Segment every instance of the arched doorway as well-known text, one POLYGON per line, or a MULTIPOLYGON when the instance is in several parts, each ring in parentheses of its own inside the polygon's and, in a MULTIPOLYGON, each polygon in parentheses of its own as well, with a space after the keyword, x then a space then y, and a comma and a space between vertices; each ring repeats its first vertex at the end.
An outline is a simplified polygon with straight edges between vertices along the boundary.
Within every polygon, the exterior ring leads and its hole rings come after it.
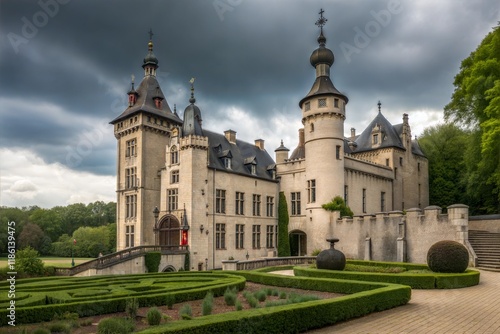
POLYGON ((175 267, 171 265, 167 265, 162 271, 163 272, 176 272, 176 271, 175 267))
POLYGON ((307 255, 307 236, 303 231, 298 230, 294 230, 289 233, 290 246, 291 256, 303 256, 307 255))
POLYGON ((159 226, 159 246, 180 246, 180 224, 178 220, 175 216, 171 215, 167 215, 160 221, 159 226))

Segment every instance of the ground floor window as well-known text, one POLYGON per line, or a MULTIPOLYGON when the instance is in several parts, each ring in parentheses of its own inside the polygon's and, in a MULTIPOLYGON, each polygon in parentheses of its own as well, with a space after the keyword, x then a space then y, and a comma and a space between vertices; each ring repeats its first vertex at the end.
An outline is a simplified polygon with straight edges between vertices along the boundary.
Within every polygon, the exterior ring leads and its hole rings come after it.
POLYGON ((259 249, 260 247, 260 236, 261 232, 260 229, 260 225, 253 225, 252 228, 252 247, 255 249, 259 249))
POLYGON ((226 248, 225 243, 226 237, 225 239, 226 229, 226 224, 216 224, 216 249, 224 249, 226 248))
POLYGON ((275 230, 275 226, 273 225, 267 225, 266 238, 266 248, 274 248, 275 230))
POLYGON ((244 247, 244 225, 242 224, 236 224, 236 241, 235 248, 238 249, 243 249, 244 247))

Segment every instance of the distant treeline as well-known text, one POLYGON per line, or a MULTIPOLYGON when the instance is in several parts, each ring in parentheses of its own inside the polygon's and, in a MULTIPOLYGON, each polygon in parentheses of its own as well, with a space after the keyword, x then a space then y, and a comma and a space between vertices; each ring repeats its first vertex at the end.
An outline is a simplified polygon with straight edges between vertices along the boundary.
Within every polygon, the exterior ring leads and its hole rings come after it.
POLYGON ((100 253, 105 254, 115 251, 116 245, 116 202, 107 202, 97 201, 86 205, 80 203, 46 209, 35 206, 18 208, 6 207, 0 207, 0 253, 7 253, 8 227, 8 221, 15 221, 16 248, 19 250, 30 246, 38 251, 41 255, 70 256, 73 250, 75 257, 97 257, 100 253))

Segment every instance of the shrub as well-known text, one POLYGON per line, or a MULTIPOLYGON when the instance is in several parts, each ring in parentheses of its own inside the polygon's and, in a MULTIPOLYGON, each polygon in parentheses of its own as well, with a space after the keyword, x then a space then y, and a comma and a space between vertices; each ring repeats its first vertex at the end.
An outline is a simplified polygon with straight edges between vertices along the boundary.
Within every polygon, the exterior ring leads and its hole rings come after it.
POLYGON ((261 302, 265 301, 267 297, 266 290, 260 290, 254 293, 254 297, 260 302, 261 302))
POLYGON ((158 272, 159 265, 161 260, 161 253, 159 252, 150 252, 145 254, 145 265, 147 269, 148 272, 151 273, 158 272))
POLYGON ((287 296, 286 292, 280 292, 279 297, 281 299, 286 299, 287 297, 287 296))
POLYGON ((167 294, 165 297, 165 304, 166 304, 168 309, 170 310, 172 309, 174 304, 175 304, 175 296, 171 294, 167 294))
POLYGON ((33 330, 33 334, 50 334, 50 331, 46 329, 42 328, 40 328, 36 329, 34 332, 33 330))
POLYGON ((127 319, 115 317, 107 318, 103 319, 99 322, 97 330, 97 334, 128 334, 133 332, 135 326, 134 326, 133 322, 127 319))
POLYGON ((184 266, 183 270, 185 271, 189 271, 190 269, 190 253, 188 253, 190 252, 186 253, 184 260, 184 266))
POLYGON ((346 205, 343 198, 339 196, 337 196, 332 199, 332 201, 322 205, 322 208, 328 211, 340 211, 340 217, 349 216, 349 217, 353 217, 353 213, 349 206, 346 205))
POLYGON ((427 263, 430 269, 435 272, 450 273, 462 273, 467 269, 469 261, 469 256, 468 251, 465 246, 455 241, 448 240, 444 240, 436 243, 431 246, 427 254, 427 263))
POLYGON ((233 289, 229 289, 228 287, 224 293, 224 299, 227 306, 234 306, 237 299, 237 294, 235 290, 233 289))
POLYGON ((16 268, 17 270, 26 274, 30 276, 39 276, 43 275, 44 271, 44 266, 43 262, 39 257, 39 252, 29 246, 19 251, 16 254, 16 268))
POLYGON ((192 319, 192 309, 190 305, 188 304, 184 304, 179 311, 179 313, 182 319, 187 320, 188 320, 192 319))
POLYGON ((278 242, 277 240, 278 248, 278 257, 284 257, 291 255, 289 236, 288 230, 289 218, 286 197, 283 191, 279 193, 278 210, 278 242))
POLYGON ((273 289, 272 292, 272 296, 279 296, 279 291, 275 289, 273 289))
POLYGON ((48 328, 51 333, 65 333, 69 334, 71 331, 72 326, 70 324, 62 322, 55 322, 57 323, 53 323, 49 324, 48 328))
POLYGON ((266 288, 266 292, 267 296, 271 296, 272 294, 272 288, 266 288))
POLYGON ((160 324, 162 317, 162 315, 160 311, 155 307, 152 307, 147 313, 147 321, 150 326, 155 326, 160 324))
POLYGON ((241 311, 243 308, 242 304, 241 304, 240 300, 236 300, 235 305, 235 307, 237 311, 241 311))
POLYGON ((126 300, 126 304, 125 311, 129 319, 135 319, 137 315, 138 307, 139 309, 139 304, 137 298, 130 298, 126 300))
POLYGON ((202 309, 202 315, 209 315, 212 313, 214 297, 212 292, 208 292, 204 299, 203 298, 202 309))
POLYGON ((323 250, 319 249, 314 249, 311 254, 311 256, 316 256, 323 250))

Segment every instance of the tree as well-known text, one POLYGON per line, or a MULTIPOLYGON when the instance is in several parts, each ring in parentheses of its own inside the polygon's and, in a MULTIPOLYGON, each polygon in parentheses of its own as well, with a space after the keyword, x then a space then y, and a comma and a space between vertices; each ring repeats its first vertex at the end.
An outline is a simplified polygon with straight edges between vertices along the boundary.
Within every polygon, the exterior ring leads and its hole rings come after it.
POLYGON ((43 274, 44 270, 44 266, 43 262, 39 257, 39 253, 34 249, 28 246, 28 247, 23 249, 16 252, 16 267, 19 272, 26 274, 30 276, 39 276, 43 274))
POLYGON ((454 83, 455 89, 451 101, 445 108, 445 120, 454 121, 472 129, 475 133, 475 139, 480 151, 469 146, 466 155, 468 176, 467 180, 469 189, 478 206, 478 210, 487 213, 500 212, 500 30, 498 25, 483 40, 476 50, 467 58, 462 61, 460 72, 456 75, 454 83), (484 191, 487 191, 486 196, 490 202, 483 202, 484 191))
POLYGON ((340 215, 341 217, 348 216, 352 217, 353 213, 351 209, 346 205, 343 198, 339 196, 337 196, 332 199, 332 201, 322 205, 322 208, 329 211, 340 211, 340 215))
POLYGON ((43 245, 46 236, 42 230, 38 225, 31 223, 27 223, 24 227, 22 231, 19 235, 17 242, 18 242, 18 247, 21 249, 28 247, 30 247, 40 252, 40 249, 43 245))
POLYGON ((466 131, 453 124, 444 124, 433 127, 426 128, 422 136, 418 141, 429 162, 429 201, 432 205, 436 205, 442 207, 446 207, 453 204, 469 202, 466 191, 467 185, 467 178, 464 147, 467 147, 471 135, 470 131, 466 131))
POLYGON ((284 192, 279 192, 278 213, 278 256, 281 257, 290 256, 290 246, 288 230, 289 217, 286 199, 284 192))
POLYGON ((99 253, 108 253, 112 247, 110 244, 110 229, 106 226, 102 226, 98 227, 81 227, 73 233, 73 238, 77 241, 74 247, 74 252, 75 256, 82 257, 97 257, 99 253))

